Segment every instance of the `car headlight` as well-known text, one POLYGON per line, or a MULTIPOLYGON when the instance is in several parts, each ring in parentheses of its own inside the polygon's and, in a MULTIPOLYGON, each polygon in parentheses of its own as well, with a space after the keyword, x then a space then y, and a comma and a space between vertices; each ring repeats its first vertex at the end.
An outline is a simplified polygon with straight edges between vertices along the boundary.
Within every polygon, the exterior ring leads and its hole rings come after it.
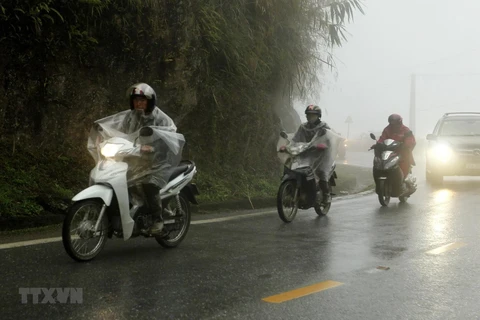
POLYGON ((124 145, 120 144, 117 144, 107 143, 101 150, 101 154, 106 157, 114 157, 122 146, 124 145))
POLYGON ((453 155, 453 151, 451 147, 445 144, 436 144, 430 151, 430 156, 434 157, 435 159, 440 161, 445 162, 449 161, 452 157, 453 155))

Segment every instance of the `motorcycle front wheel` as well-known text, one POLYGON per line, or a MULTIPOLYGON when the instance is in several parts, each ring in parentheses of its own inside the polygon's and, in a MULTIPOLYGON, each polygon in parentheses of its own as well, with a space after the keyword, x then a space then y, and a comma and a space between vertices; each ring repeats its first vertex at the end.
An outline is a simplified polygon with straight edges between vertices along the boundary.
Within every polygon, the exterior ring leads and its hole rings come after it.
POLYGON ((105 211, 99 223, 97 232, 95 232, 95 227, 103 207, 103 201, 89 199, 77 202, 71 206, 67 213, 66 217, 63 224, 62 233, 62 239, 63 245, 68 255, 73 259, 80 262, 84 262, 89 261, 96 257, 103 248, 107 240, 108 226, 108 218, 105 211))
POLYGON ((172 224, 165 224, 164 227, 167 231, 167 235, 155 236, 157 242, 162 246, 166 248, 172 248, 176 247, 183 241, 186 236, 189 229, 190 224, 191 220, 191 215, 190 206, 187 198, 181 193, 178 197, 178 202, 176 197, 173 197, 167 202, 166 207, 168 211, 174 213, 174 217, 167 217, 164 213, 164 220, 166 221, 172 219, 176 221, 172 224))
POLYGON ((379 201, 382 206, 388 206, 390 202, 391 196, 391 189, 390 182, 387 180, 379 180, 378 183, 378 197, 379 201))
POLYGON ((279 216, 284 222, 289 223, 293 221, 297 213, 298 209, 299 198, 298 195, 299 191, 297 187, 296 181, 292 180, 287 180, 282 183, 279 188, 277 196, 277 208, 279 216))

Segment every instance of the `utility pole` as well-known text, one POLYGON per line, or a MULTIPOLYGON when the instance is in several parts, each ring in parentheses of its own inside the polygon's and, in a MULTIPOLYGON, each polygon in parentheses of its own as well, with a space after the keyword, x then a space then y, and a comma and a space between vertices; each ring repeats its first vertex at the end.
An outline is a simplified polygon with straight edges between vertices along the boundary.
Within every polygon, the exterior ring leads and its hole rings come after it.
POLYGON ((351 117, 352 116, 348 116, 345 122, 346 124, 347 122, 347 140, 349 139, 350 127, 350 126, 353 122, 353 121, 351 117))
POLYGON ((416 74, 412 74, 411 77, 410 99, 410 106, 409 119, 410 117, 409 126, 410 128, 415 135, 416 131, 416 82, 416 74))

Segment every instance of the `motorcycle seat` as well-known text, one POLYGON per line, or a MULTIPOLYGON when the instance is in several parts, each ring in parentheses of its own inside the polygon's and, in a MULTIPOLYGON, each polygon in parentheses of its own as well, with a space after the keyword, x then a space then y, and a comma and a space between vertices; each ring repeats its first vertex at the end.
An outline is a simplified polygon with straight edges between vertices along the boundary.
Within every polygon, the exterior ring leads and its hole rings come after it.
POLYGON ((172 172, 169 179, 169 183, 171 181, 183 173, 187 174, 191 172, 192 171, 194 167, 194 163, 190 161, 182 161, 172 172))

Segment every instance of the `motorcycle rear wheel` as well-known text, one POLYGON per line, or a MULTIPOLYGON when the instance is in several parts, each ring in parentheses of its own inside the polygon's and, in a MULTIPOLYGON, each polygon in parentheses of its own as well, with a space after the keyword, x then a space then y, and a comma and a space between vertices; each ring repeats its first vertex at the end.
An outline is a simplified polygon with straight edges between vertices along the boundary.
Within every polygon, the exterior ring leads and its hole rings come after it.
POLYGON ((169 210, 176 213, 175 217, 170 218, 166 218, 164 215, 164 219, 175 219, 174 228, 170 225, 163 226, 170 232, 165 236, 155 236, 156 241, 162 246, 166 248, 172 248, 176 247, 183 241, 187 234, 190 226, 191 220, 191 216, 190 205, 187 198, 181 193, 179 196, 180 208, 178 205, 175 197, 171 198, 166 205, 169 210))
POLYGON ((299 191, 297 187, 296 181, 292 180, 287 180, 282 183, 279 188, 277 195, 277 208, 279 216, 283 222, 289 223, 293 221, 296 216, 298 209, 299 203, 299 199, 298 195, 299 191))
POLYGON ((109 222, 105 211, 96 234, 94 232, 95 225, 98 219, 103 206, 103 201, 90 199, 77 202, 72 205, 68 211, 63 224, 62 233, 62 239, 63 245, 68 255, 73 259, 79 262, 85 262, 94 259, 100 252, 106 244, 109 222), (93 244, 93 248, 89 251, 89 242, 93 239, 97 239, 93 244))

